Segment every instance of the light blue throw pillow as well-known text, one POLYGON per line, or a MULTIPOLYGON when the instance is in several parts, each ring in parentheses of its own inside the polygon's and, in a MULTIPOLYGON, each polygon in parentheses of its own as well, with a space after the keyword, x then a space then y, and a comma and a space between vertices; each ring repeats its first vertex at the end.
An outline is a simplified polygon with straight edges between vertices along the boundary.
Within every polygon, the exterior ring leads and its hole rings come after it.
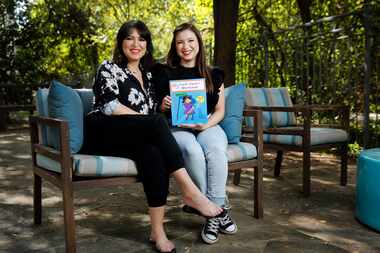
POLYGON ((84 115, 86 115, 91 111, 93 110, 94 98, 94 94, 92 89, 76 89, 75 91, 78 93, 81 99, 83 107, 84 113, 84 115))
POLYGON ((241 137, 243 114, 245 94, 245 84, 238 84, 229 87, 225 89, 225 114, 224 119, 220 122, 220 126, 222 127, 226 134, 230 144, 235 143, 239 143, 241 137))
MULTIPOLYGON (((50 87, 48 98, 48 113, 50 117, 62 119, 67 121, 69 126, 70 144, 70 148, 72 153, 78 152, 82 146, 83 142, 83 117, 84 115, 82 102, 80 97, 76 91, 69 87, 64 85, 57 81, 53 81, 50 87)), ((59 137, 57 129, 49 128, 48 131, 48 145, 55 147, 56 149, 60 149, 59 144, 59 137)))
MULTIPOLYGON (((39 88, 36 93, 36 98, 35 96, 36 102, 36 106, 39 117, 40 116, 48 117, 48 102, 47 100, 49 92, 49 89, 45 88, 39 88)), ((39 130, 42 144, 47 145, 47 133, 48 129, 46 126, 42 126, 39 130)))

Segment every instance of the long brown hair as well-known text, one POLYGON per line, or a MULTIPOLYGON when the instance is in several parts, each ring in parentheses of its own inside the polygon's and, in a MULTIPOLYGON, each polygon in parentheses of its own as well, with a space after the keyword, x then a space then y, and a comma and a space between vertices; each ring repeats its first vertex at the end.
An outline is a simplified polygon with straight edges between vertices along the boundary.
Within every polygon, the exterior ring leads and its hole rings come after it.
POLYGON ((206 79, 206 87, 207 91, 212 92, 214 89, 209 67, 208 67, 206 63, 205 52, 201 35, 198 29, 191 23, 187 22, 177 26, 173 32, 173 37, 170 49, 167 58, 167 64, 171 67, 176 67, 180 66, 180 58, 177 53, 176 48, 176 37, 178 33, 185 30, 189 30, 193 32, 196 36, 199 46, 199 51, 196 57, 196 66, 201 76, 206 79))

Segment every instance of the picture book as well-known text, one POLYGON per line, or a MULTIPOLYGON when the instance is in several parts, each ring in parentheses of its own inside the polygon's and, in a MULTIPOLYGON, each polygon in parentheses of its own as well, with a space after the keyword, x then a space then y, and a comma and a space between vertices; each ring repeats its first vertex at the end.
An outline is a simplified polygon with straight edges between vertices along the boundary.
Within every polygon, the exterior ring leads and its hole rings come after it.
POLYGON ((202 124, 207 123, 208 119, 207 114, 207 104, 205 82, 205 78, 200 78, 198 79, 174 80, 170 80, 170 93, 172 101, 171 109, 172 121, 172 126, 177 126, 183 124, 202 124))

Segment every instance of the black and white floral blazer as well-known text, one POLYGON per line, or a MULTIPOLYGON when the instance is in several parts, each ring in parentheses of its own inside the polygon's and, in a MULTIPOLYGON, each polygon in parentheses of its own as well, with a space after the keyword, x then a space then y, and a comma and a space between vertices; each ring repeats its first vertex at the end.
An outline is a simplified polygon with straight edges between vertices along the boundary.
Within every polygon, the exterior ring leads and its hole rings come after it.
POLYGON ((156 107, 154 90, 151 81, 150 81, 152 77, 150 72, 146 72, 142 71, 143 75, 143 83, 145 91, 141 87, 138 80, 133 75, 126 66, 124 67, 120 66, 115 63, 109 61, 105 61, 99 66, 93 87, 93 89, 95 96, 95 102, 94 109, 99 110, 105 114, 108 115, 112 114, 113 109, 119 104, 123 104, 133 110, 142 114, 154 114, 156 107))

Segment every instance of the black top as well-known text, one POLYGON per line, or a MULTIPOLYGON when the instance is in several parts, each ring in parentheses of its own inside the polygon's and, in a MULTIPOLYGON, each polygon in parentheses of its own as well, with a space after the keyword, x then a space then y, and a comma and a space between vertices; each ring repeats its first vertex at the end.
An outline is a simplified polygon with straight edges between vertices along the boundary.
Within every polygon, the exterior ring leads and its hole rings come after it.
MULTIPOLYGON (((154 85, 156 92, 156 99, 158 105, 162 104, 162 100, 165 96, 170 94, 169 84, 169 80, 180 80, 185 79, 200 78, 201 76, 197 68, 196 67, 188 68, 181 66, 176 67, 172 68, 166 65, 161 64, 157 64, 151 69, 153 77, 152 81, 154 85)), ((222 69, 215 67, 211 68, 211 76, 214 88, 212 92, 207 92, 207 113, 209 114, 214 112, 217 103, 219 99, 219 90, 224 81, 224 73, 222 69)), ((165 113, 168 118, 172 118, 171 117, 170 111, 165 113)))
POLYGON ((151 114, 155 112, 156 108, 154 89, 153 88, 150 80, 152 76, 150 72, 146 72, 142 71, 144 89, 143 90, 139 82, 128 69, 126 66, 121 66, 109 61, 105 61, 99 66, 93 87, 93 89, 95 96, 95 102, 94 109, 97 110, 104 111, 104 106, 112 101, 117 101, 135 111, 144 114, 151 114))

